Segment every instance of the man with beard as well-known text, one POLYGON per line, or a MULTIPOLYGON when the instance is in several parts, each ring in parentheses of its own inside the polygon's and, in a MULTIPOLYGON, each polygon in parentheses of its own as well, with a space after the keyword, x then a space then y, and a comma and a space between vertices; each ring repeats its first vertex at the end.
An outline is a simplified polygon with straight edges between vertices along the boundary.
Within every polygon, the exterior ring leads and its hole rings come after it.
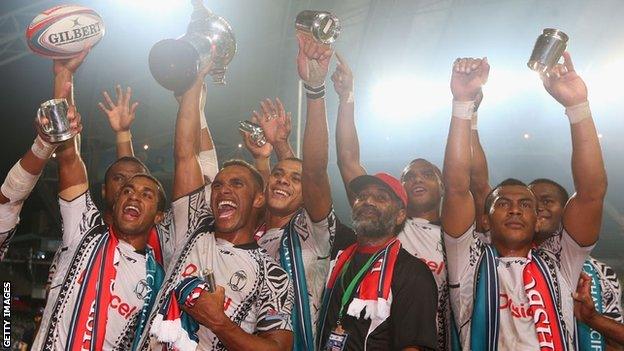
POLYGON ((307 92, 307 113, 303 144, 303 160, 286 155, 279 150, 291 150, 288 145, 289 117, 278 99, 275 104, 269 100, 262 102, 263 115, 254 114, 264 131, 268 143, 261 147, 254 146, 246 134, 245 143, 259 165, 268 163, 271 145, 275 145, 279 160, 270 173, 265 191, 266 207, 264 223, 255 235, 258 244, 283 266, 293 281, 295 301, 292 318, 295 337, 294 350, 314 350, 314 338, 323 289, 328 271, 332 245, 334 238, 336 219, 332 206, 329 179, 327 172, 328 156, 328 130, 325 106, 324 83, 332 53, 331 49, 315 42, 310 37, 299 35, 299 53, 297 62, 301 78, 309 89, 323 90, 323 94, 307 92))
MULTIPOLYGON (((561 240, 563 227, 562 222, 565 206, 569 199, 568 193, 564 187, 550 179, 540 178, 531 182, 529 186, 537 198, 538 203, 537 212, 540 225, 534 241, 537 245, 546 250, 556 250, 561 247, 557 242, 561 240)), ((591 295, 599 312, 604 316, 613 319, 619 323, 623 322, 621 302, 621 287, 616 273, 610 266, 592 257, 588 257, 583 266, 583 270, 589 277, 591 295)), ((620 347, 604 336, 593 332, 586 324, 578 323, 578 344, 579 350, 604 350, 607 345, 616 348, 620 347)), ((554 251, 553 254, 559 255, 562 253, 554 251)))
MULTIPOLYGON (((41 325, 33 346, 34 350, 65 349, 132 349, 134 341, 144 328, 147 314, 152 305, 164 275, 162 268, 156 260, 153 250, 147 243, 155 224, 161 221, 166 200, 161 184, 154 178, 146 174, 138 174, 127 180, 115 198, 111 223, 107 225, 91 199, 85 167, 78 150, 78 135, 63 143, 57 150, 59 169, 59 199, 63 225, 62 245, 64 253, 56 258, 57 272, 54 276, 41 325)), ((68 97, 71 106, 70 111, 78 121, 79 116, 75 109, 71 92, 67 95, 60 92, 71 81, 73 74, 86 55, 86 51, 78 58, 54 61, 55 84, 54 97, 68 97)))
POLYGON ((198 151, 199 107, 198 100, 204 76, 208 73, 205 69, 199 76, 191 88, 183 95, 176 123, 175 142, 175 172, 173 192, 173 205, 176 230, 188 237, 185 245, 177 250, 175 258, 168 268, 167 277, 158 299, 158 308, 154 309, 149 319, 150 333, 144 333, 139 345, 143 349, 156 348, 163 344, 182 350, 254 350, 288 350, 292 345, 292 330, 290 322, 290 312, 292 308, 292 288, 286 272, 258 246, 253 237, 259 212, 264 210, 263 180, 258 171, 243 161, 230 161, 225 163, 211 184, 210 209, 205 200, 203 175, 197 157, 198 151), (209 271, 213 274, 216 286, 212 286, 209 271))
POLYGON ((332 265, 323 298, 323 306, 319 321, 319 344, 327 350, 437 350, 436 321, 437 289, 432 273, 424 263, 403 249, 397 235, 405 224, 407 201, 407 195, 399 180, 385 173, 379 173, 374 176, 362 175, 351 181, 349 188, 354 197, 352 214, 357 241, 339 253, 332 265))
POLYGON ((475 231, 475 210, 470 188, 470 123, 476 96, 487 79, 489 67, 486 59, 459 59, 454 62, 451 84, 453 96, 453 113, 446 150, 443 175, 446 191, 443 203, 442 222, 448 262, 452 304, 457 324, 460 328, 460 337, 463 350, 493 350, 497 349, 530 350, 565 350, 574 348, 573 303, 569 297, 574 290, 584 261, 597 240, 600 229, 603 202, 607 181, 597 136, 587 101, 587 90, 583 81, 575 72, 569 53, 564 53, 564 65, 557 65, 542 78, 547 91, 565 107, 570 121, 573 151, 572 158, 572 170, 577 192, 570 200, 563 211, 563 228, 555 250, 550 251, 534 247, 533 240, 538 226, 536 197, 524 183, 514 179, 508 179, 495 187, 486 199, 483 222, 490 235, 491 244, 485 243, 475 231))
MULTIPOLYGON (((440 205, 442 196, 444 192, 439 168, 430 162, 422 158, 411 160, 401 173, 401 182, 407 193, 408 201, 406 211, 407 218, 403 230, 397 235, 406 251, 422 260, 431 270, 435 278, 438 288, 438 308, 437 313, 438 347, 441 351, 450 349, 450 310, 448 294, 447 276, 440 227, 440 205)), ((340 101, 336 126, 336 144, 338 156, 338 165, 348 196, 352 200, 354 195, 349 192, 348 186, 352 180, 366 172, 360 162, 359 142, 354 119, 353 75, 344 58, 337 54, 339 62, 335 72, 332 76, 332 80, 340 101)))

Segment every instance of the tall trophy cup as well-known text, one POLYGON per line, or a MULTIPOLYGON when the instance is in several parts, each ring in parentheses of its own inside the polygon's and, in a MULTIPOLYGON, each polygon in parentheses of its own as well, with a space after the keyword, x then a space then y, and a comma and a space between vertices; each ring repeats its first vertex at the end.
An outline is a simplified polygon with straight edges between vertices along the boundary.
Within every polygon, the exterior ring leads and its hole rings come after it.
POLYGON ((568 37, 565 33, 557 29, 548 28, 543 30, 543 33, 538 38, 535 44, 530 58, 527 64, 529 68, 540 73, 545 73, 557 64, 567 47, 568 37))
POLYGON ((296 18, 295 26, 298 31, 306 33, 312 36, 317 41, 324 44, 332 44, 338 37, 341 31, 341 26, 337 17, 329 12, 323 11, 316 11, 306 10, 299 13, 296 18))
POLYGON ((155 44, 152 48, 149 55, 149 65, 151 73, 157 82, 166 89, 174 91, 178 95, 189 89, 200 70, 208 65, 212 65, 210 73, 215 84, 224 85, 225 81, 224 77, 227 66, 233 58, 236 51, 236 41, 232 30, 228 22, 221 17, 216 15, 204 6, 202 0, 191 0, 194 9, 186 34, 178 39, 165 39, 155 44))

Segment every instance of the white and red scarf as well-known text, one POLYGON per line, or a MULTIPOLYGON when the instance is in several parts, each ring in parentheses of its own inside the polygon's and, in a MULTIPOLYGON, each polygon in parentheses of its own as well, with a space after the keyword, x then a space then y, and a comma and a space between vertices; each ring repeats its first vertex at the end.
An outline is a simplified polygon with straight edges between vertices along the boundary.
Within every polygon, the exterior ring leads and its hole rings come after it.
MULTIPOLYGON (((400 240, 393 238, 380 249, 378 248, 373 252, 354 244, 339 253, 332 267, 330 267, 330 272, 323 296, 323 302, 319 322, 319 328, 323 326, 331 296, 337 280, 346 264, 351 261, 356 252, 373 253, 376 257, 370 269, 364 275, 356 290, 356 295, 350 303, 347 310, 347 314, 356 318, 360 318, 362 312, 364 312, 364 318, 372 320, 368 333, 372 331, 390 316, 390 310, 392 302, 391 285, 395 266, 401 246, 400 240)), ((321 331, 316 335, 322 335, 321 331)))
MULTIPOLYGON (((568 350, 567 335, 561 312, 560 297, 556 273, 539 254, 537 250, 533 249, 529 252, 528 261, 523 271, 524 288, 529 302, 529 315, 533 316, 540 351, 561 351, 568 350)), ((499 324, 499 284, 496 259, 499 255, 492 245, 486 245, 479 265, 471 326, 471 349, 493 351, 498 350, 499 324)))

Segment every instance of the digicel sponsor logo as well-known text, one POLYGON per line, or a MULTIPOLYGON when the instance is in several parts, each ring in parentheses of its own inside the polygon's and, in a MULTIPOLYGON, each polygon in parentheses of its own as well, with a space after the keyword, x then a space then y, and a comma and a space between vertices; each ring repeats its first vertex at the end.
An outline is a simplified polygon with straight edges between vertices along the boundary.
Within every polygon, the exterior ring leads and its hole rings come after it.
POLYGON ((434 274, 438 274, 438 275, 442 273, 445 267, 445 265, 444 261, 439 262, 431 261, 426 260, 428 259, 422 258, 418 258, 427 265, 434 274))
MULTIPOLYGON (((120 296, 112 294, 111 299, 110 306, 122 316, 126 319, 129 319, 137 309, 137 306, 132 306, 122 300, 120 296)), ((94 311, 95 306, 91 305, 91 310, 88 321, 92 326, 94 311)), ((83 270, 79 279, 77 283, 81 285, 84 280, 85 271, 83 270)), ((115 282, 111 282, 111 289, 112 291, 112 283, 115 282)))

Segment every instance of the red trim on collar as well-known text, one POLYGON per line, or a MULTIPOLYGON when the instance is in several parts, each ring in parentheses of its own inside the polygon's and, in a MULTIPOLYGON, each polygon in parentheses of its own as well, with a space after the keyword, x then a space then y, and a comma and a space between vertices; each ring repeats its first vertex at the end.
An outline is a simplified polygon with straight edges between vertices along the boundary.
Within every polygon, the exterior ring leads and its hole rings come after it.
POLYGON ((390 242, 396 239, 396 236, 389 239, 385 242, 383 244, 372 246, 363 246, 357 245, 356 250, 357 253, 372 254, 377 252, 381 249, 385 247, 390 242))

